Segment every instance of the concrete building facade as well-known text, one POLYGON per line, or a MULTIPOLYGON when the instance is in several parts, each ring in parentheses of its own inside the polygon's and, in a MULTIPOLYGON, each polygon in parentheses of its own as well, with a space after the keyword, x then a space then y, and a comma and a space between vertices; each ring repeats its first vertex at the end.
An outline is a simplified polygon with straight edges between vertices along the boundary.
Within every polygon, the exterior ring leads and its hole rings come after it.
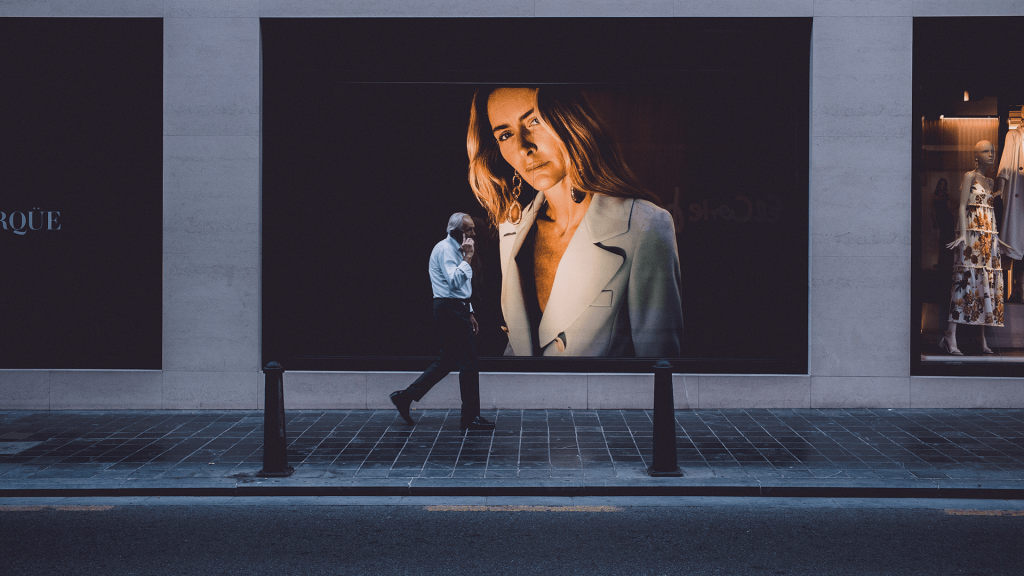
MULTIPOLYGON (((1024 407, 1024 377, 911 376, 912 138, 913 20, 917 17, 996 16, 1024 15, 1024 5, 1015 0, 733 0, 701 1, 661 0, 588 2, 567 0, 330 1, 240 0, 0 0, 0 17, 120 17, 163 18, 163 223, 162 370, 85 370, 63 369, 0 370, 0 409, 254 409, 262 407, 261 338, 261 74, 260 18, 465 17, 813 17, 811 48, 808 363, 807 375, 676 374, 677 408, 938 407, 1024 407)), ((487 373, 481 378, 483 408, 647 408, 650 402, 651 375, 580 373, 487 373)), ((388 392, 405 386, 414 374, 406 372, 289 372, 284 375, 288 408, 389 408, 388 392)), ((454 375, 423 403, 422 408, 457 406, 457 388, 454 375)))

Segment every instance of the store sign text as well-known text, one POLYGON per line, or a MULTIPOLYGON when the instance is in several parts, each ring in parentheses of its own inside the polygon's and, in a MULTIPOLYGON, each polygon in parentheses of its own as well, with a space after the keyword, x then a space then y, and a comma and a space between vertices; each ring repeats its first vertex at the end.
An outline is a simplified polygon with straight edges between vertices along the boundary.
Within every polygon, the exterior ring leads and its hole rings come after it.
POLYGON ((673 201, 665 207, 673 218, 677 233, 682 230, 687 221, 692 222, 725 221, 741 223, 756 222, 775 223, 779 221, 781 216, 781 203, 778 197, 772 194, 768 194, 760 198, 737 195, 729 202, 714 201, 710 203, 708 198, 703 198, 701 202, 692 202, 687 206, 681 201, 679 188, 675 187, 673 201))
POLYGON ((7 213, 0 210, 0 230, 12 232, 17 235, 25 235, 27 231, 60 230, 62 225, 57 221, 60 216, 60 211, 42 211, 37 207, 26 212, 18 211, 7 213))

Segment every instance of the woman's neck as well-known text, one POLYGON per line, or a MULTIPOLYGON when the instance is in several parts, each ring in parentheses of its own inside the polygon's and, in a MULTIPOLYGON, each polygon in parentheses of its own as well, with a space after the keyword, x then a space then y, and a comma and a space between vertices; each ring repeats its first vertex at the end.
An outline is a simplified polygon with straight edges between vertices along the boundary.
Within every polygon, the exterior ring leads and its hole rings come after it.
POLYGON ((571 186, 567 178, 565 178, 544 192, 547 203, 546 218, 556 225, 556 229, 560 235, 575 230, 583 219, 593 196, 588 194, 581 203, 575 203, 571 197, 571 186))

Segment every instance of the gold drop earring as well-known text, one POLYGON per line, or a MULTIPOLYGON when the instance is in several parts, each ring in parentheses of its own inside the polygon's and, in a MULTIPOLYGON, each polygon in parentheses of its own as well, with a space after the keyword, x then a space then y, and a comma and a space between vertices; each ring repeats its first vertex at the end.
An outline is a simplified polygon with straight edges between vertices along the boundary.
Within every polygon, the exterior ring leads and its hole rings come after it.
POLYGON ((516 170, 512 180, 513 184, 512 197, 506 212, 506 220, 514 224, 519 224, 522 217, 522 208, 518 200, 521 193, 522 179, 516 170))

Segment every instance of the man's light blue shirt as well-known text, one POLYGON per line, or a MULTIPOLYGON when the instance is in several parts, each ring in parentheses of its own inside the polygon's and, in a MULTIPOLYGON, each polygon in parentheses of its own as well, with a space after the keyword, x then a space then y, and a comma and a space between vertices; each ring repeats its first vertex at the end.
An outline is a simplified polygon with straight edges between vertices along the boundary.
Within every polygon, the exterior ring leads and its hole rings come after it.
POLYGON ((472 269, 469 263, 465 262, 460 244, 449 235, 443 240, 437 243, 433 249, 429 261, 429 274, 434 298, 451 298, 468 300, 472 293, 471 283, 472 275, 472 269))

